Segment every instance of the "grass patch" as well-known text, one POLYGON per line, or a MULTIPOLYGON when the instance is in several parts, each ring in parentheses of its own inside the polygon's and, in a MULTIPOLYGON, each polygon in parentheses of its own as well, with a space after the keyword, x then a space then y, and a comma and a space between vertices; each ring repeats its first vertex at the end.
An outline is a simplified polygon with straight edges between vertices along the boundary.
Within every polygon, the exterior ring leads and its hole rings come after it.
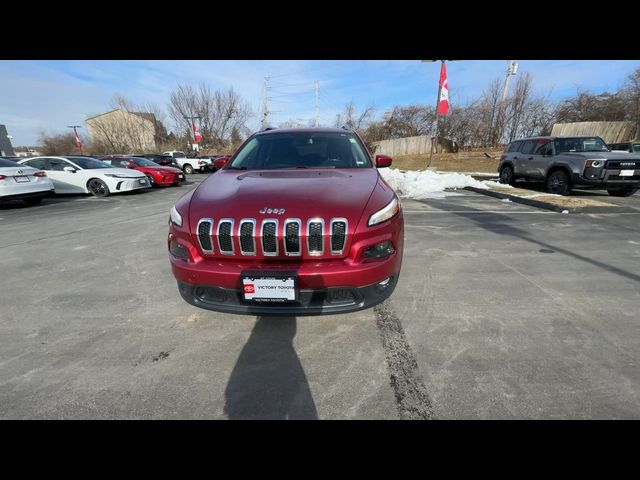
MULTIPOLYGON (((496 158, 487 158, 483 152, 461 152, 456 154, 452 153, 434 154, 431 163, 431 167, 439 171, 454 172, 471 172, 494 173, 497 175, 497 169, 499 162, 499 153, 495 152, 488 152, 496 158)), ((408 155, 400 155, 393 157, 393 167, 402 170, 425 170, 429 158, 429 154, 410 154, 408 155)))

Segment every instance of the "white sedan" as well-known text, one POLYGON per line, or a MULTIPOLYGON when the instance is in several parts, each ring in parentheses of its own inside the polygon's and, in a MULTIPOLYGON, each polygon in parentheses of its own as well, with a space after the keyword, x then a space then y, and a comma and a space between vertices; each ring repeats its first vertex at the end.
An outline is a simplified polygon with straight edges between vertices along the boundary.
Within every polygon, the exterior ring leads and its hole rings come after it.
POLYGON ((46 173, 26 165, 22 165, 10 160, 0 159, 0 202, 16 199, 20 199, 29 204, 34 204, 38 203, 46 196, 54 192, 54 186, 51 180, 47 177, 46 173))
POLYGON ((114 193, 136 190, 150 187, 149 181, 144 174, 135 170, 113 167, 104 162, 90 157, 74 156, 52 156, 48 157, 35 157, 23 160, 18 163, 44 170, 54 183, 56 193, 90 193, 98 197, 104 197, 114 193))

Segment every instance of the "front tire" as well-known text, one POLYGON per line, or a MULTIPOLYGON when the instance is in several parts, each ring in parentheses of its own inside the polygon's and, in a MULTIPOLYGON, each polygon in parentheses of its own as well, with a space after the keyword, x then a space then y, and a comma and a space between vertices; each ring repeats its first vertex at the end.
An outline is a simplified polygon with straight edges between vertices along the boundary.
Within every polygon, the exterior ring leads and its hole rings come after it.
POLYGON ((185 164, 183 169, 185 174, 193 174, 194 170, 192 166, 189 164, 185 164))
POLYGON ((607 193, 608 192, 610 196, 619 197, 628 197, 636 193, 639 190, 636 188, 627 188, 623 189, 607 189, 607 193))
POLYGON ((109 189, 105 182, 99 179, 95 178, 89 181, 87 185, 89 192, 93 195, 97 197, 106 197, 110 195, 109 189))
POLYGON ((571 187, 569 179, 567 173, 562 170, 557 170, 552 172, 547 179, 547 192, 558 195, 567 195, 571 191, 571 187))
POLYGON ((500 171, 500 177, 499 182, 503 184, 513 185, 514 181, 514 175, 513 168, 509 165, 505 165, 500 171))

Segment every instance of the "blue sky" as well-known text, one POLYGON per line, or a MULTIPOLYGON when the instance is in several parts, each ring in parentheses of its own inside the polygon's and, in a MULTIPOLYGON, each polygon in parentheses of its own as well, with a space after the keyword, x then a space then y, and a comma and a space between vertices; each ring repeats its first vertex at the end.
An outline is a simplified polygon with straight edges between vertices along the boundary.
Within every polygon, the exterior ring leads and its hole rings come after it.
MULTIPOLYGON (((320 116, 322 124, 330 125, 348 101, 353 100, 358 108, 373 105, 379 114, 391 106, 418 103, 435 104, 439 63, 403 60, 381 61, 200 61, 172 60, 134 61, 74 61, 0 61, 0 124, 5 124, 14 145, 36 145, 39 132, 58 133, 65 131, 67 125, 82 124, 87 117, 108 110, 111 97, 118 92, 137 103, 153 102, 166 110, 169 92, 179 83, 207 83, 214 89, 226 89, 231 86, 251 105, 254 115, 248 126, 253 130, 258 128, 262 102, 263 77, 271 75, 270 107, 274 126, 289 119, 309 120, 315 117, 315 81, 320 81, 320 116)), ((580 87, 597 93, 616 89, 623 83, 627 75, 640 66, 640 61, 625 60, 571 61, 520 60, 518 74, 529 71, 533 76, 537 93, 556 101, 575 94, 580 87)), ((460 105, 478 96, 494 78, 503 77, 508 61, 454 61, 447 64, 451 103, 460 105)), ((167 117, 167 128, 172 127, 167 117)))

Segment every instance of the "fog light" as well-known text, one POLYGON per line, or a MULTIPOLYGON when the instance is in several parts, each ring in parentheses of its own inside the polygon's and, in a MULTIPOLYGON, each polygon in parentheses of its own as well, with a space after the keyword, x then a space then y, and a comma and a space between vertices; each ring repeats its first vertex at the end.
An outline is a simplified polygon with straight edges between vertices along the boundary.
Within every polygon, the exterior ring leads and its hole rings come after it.
POLYGON ((376 292, 380 293, 384 291, 391 285, 392 285, 392 278, 394 277, 388 277, 388 278, 376 284, 375 287, 376 292))
POLYGON ((170 241, 170 252, 175 256, 181 258, 189 258, 189 253, 187 248, 180 244, 176 242, 172 241, 170 241))
POLYGON ((385 241, 368 248, 365 250, 364 255, 365 258, 383 258, 389 256, 395 252, 393 245, 390 241, 385 241))

